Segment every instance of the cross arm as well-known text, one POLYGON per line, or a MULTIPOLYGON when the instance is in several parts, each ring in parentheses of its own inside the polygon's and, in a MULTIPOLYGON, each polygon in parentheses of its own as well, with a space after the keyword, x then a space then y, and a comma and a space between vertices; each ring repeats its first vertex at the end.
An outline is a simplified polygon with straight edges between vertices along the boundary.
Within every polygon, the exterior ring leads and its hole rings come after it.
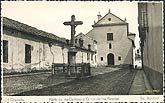
POLYGON ((82 25, 84 23, 81 21, 75 21, 75 25, 82 25))
POLYGON ((62 24, 67 25, 71 25, 71 22, 65 22, 62 24))

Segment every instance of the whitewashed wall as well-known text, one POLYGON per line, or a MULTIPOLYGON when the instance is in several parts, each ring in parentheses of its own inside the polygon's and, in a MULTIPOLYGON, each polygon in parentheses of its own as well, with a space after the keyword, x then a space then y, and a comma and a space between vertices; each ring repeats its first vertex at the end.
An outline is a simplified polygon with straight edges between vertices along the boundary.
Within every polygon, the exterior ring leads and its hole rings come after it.
MULTIPOLYGON (((61 44, 53 43, 53 44, 50 52, 50 48, 48 44, 49 43, 43 42, 44 41, 37 39, 32 38, 34 37, 27 36, 27 37, 22 35, 21 32, 16 31, 4 30, 3 35, 3 40, 7 40, 8 42, 8 63, 1 63, 3 64, 3 68, 5 68, 5 70, 14 71, 20 72, 30 70, 32 69, 35 70, 50 69, 52 62, 57 63, 68 63, 68 47, 64 47, 63 51, 62 48, 60 45, 61 44), (31 45, 32 46, 31 53, 31 63, 25 63, 25 44, 31 45), (53 56, 54 54, 54 62, 53 60, 53 56), (53 53, 53 55, 52 56, 51 50, 53 53)), ((76 53, 76 61, 77 63, 81 63, 82 61, 82 53, 81 51, 78 51, 77 55, 76 53)), ((83 60, 84 63, 87 62, 87 53, 83 51, 83 60)))
POLYGON ((97 40, 97 64, 100 65, 107 65, 107 56, 109 53, 113 53, 114 55, 114 57, 115 65, 124 64, 128 64, 132 63, 132 45, 132 41, 128 39, 127 34, 127 26, 125 25, 117 25, 119 26, 114 26, 108 27, 110 26, 102 27, 96 27, 90 32, 87 35, 97 40), (111 41, 107 41, 107 33, 113 33, 113 40, 111 41), (111 49, 109 49, 109 43, 113 44, 111 49), (121 61, 118 60, 118 56, 121 56, 121 61), (101 61, 101 57, 103 57, 103 61, 101 61))

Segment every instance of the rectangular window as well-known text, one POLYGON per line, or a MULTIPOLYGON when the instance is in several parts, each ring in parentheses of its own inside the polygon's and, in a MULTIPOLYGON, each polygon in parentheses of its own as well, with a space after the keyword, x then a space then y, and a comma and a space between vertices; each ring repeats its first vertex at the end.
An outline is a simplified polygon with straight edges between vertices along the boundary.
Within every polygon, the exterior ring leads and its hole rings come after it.
POLYGON ((107 41, 113 40, 113 33, 107 33, 107 41))
POLYGON ((91 54, 91 61, 93 61, 93 54, 91 54))
POLYGON ((3 40, 3 61, 4 63, 8 63, 8 41, 7 40, 3 40))
POLYGON ((77 44, 77 37, 75 40, 75 44, 77 44))
POLYGON ((103 57, 101 57, 101 61, 103 61, 103 57))
POLYGON ((87 60, 90 60, 90 55, 91 54, 87 53, 87 60))
POLYGON ((25 44, 25 63, 31 63, 31 45, 25 44))
POLYGON ((111 43, 109 43, 109 49, 113 48, 112 47, 111 43))
POLYGON ((118 58, 119 62, 121 60, 121 56, 119 56, 118 58))

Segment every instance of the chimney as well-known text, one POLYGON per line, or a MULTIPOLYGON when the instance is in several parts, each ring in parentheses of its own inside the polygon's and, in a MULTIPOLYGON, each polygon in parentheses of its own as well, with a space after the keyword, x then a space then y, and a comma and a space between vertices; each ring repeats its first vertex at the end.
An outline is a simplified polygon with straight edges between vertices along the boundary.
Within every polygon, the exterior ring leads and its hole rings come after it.
POLYGON ((95 19, 94 21, 94 25, 96 23, 95 19))
POLYGON ((100 20, 102 16, 101 17, 100 11, 97 16, 98 16, 98 22, 100 20))

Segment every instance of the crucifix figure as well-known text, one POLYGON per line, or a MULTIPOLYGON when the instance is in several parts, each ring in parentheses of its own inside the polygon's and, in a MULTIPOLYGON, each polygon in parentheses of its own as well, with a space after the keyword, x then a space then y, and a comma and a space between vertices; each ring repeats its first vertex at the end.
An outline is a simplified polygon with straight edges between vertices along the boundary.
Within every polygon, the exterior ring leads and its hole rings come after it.
POLYGON ((82 25, 84 23, 81 21, 75 21, 75 15, 72 15, 71 17, 71 21, 68 21, 63 23, 64 25, 68 25, 71 26, 71 47, 72 47, 76 46, 73 44, 75 44, 74 40, 75 32, 75 27, 78 25, 82 25))
MULTIPOLYGON (((81 21, 75 21, 75 15, 72 15, 71 17, 71 21, 68 21, 63 23, 64 25, 68 25, 71 26, 71 46, 68 52, 68 64, 70 65, 74 65, 76 62, 76 55, 77 51, 76 51, 74 38, 75 34, 75 28, 77 25, 81 25, 84 23, 81 21)), ((71 68, 69 68, 68 71, 68 75, 71 75, 71 68)))

